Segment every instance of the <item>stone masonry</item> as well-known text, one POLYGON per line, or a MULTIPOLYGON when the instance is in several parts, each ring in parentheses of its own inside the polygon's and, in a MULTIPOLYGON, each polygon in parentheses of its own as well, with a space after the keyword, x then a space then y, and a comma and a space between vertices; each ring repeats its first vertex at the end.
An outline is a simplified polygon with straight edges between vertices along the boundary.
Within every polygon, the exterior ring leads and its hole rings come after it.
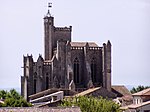
POLYGON ((109 40, 106 44, 105 42, 102 47, 99 47, 96 43, 92 42, 72 42, 71 39, 72 26, 68 27, 55 27, 54 24, 54 17, 51 16, 49 12, 48 13, 44 18, 44 59, 40 54, 36 62, 33 59, 32 55, 28 55, 23 57, 24 69, 24 74, 21 78, 21 94, 27 99, 29 95, 31 95, 39 92, 45 90, 52 88, 61 88, 68 89, 76 91, 81 91, 94 87, 98 87, 100 86, 105 88, 109 91, 111 91, 111 44, 109 40))

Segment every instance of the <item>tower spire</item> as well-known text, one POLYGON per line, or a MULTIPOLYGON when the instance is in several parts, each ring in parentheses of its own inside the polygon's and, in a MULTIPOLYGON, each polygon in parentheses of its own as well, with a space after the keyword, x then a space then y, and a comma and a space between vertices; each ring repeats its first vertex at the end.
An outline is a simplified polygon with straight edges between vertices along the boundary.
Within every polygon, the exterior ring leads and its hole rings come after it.
POLYGON ((52 8, 52 3, 48 3, 48 9, 47 16, 51 17, 49 16, 51 16, 50 12, 50 8, 52 8))

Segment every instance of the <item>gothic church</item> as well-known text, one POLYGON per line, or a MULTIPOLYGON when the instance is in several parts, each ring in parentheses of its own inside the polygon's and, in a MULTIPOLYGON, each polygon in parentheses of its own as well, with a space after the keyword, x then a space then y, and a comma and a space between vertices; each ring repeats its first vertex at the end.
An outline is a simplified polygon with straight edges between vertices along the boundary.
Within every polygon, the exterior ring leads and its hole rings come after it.
POLYGON ((107 43, 103 43, 101 47, 96 44, 97 43, 91 42, 72 42, 71 39, 72 26, 68 27, 55 27, 54 24, 54 16, 53 18, 48 10, 47 14, 44 18, 44 59, 40 54, 36 62, 33 59, 32 55, 30 56, 28 55, 23 57, 24 69, 24 74, 21 78, 21 94, 26 98, 30 95, 34 94, 47 89, 54 88, 62 88, 71 90, 76 91, 80 91, 85 90, 89 88, 96 87, 100 86, 105 88, 109 91, 111 91, 111 44, 109 40, 107 43))

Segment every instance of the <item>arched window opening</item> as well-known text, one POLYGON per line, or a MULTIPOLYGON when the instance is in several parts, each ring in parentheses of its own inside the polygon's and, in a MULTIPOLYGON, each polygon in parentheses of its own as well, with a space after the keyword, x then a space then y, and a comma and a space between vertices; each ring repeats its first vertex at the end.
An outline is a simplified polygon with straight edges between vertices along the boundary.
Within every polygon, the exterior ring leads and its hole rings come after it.
POLYGON ((96 62, 95 58, 92 58, 91 63, 91 77, 93 82, 97 82, 96 73, 97 73, 96 66, 96 62))
POLYGON ((37 73, 34 73, 33 82, 33 89, 34 95, 36 93, 36 89, 37 77, 37 73))
POLYGON ((34 95, 36 92, 36 79, 34 79, 34 95))
POLYGON ((50 88, 49 87, 49 77, 47 72, 46 77, 46 89, 50 88))
POLYGON ((79 60, 76 58, 75 57, 74 64, 74 81, 75 83, 79 83, 79 60))

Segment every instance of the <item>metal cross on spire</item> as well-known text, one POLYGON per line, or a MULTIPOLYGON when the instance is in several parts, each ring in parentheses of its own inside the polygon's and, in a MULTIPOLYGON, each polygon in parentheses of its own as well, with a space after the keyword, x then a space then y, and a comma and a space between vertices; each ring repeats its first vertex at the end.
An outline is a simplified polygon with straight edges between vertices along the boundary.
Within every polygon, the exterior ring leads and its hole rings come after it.
POLYGON ((52 3, 48 3, 48 11, 47 16, 51 16, 50 11, 51 6, 52 8, 52 3))
POLYGON ((48 3, 48 8, 51 8, 52 7, 52 3, 48 3))

